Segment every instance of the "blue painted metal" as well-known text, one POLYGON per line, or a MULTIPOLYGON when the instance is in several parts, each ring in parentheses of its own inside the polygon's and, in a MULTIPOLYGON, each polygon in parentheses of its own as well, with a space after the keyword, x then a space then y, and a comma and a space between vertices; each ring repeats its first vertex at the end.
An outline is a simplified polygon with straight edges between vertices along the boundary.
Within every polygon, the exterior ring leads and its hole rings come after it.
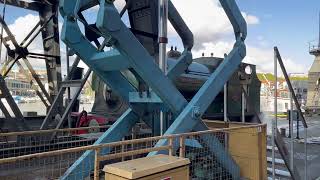
MULTIPOLYGON (((236 38, 236 42, 233 49, 230 53, 219 66, 189 103, 185 99, 173 84, 171 80, 175 78, 186 70, 192 61, 191 49, 193 45, 193 37, 191 32, 180 30, 179 34, 184 37, 183 39, 185 50, 178 62, 170 70, 168 76, 165 76, 158 66, 155 61, 132 33, 121 20, 118 12, 111 1, 99 0, 99 10, 96 24, 103 37, 108 40, 115 50, 105 52, 101 52, 95 47, 83 36, 77 23, 77 15, 79 11, 92 6, 97 3, 95 0, 77 0, 76 2, 68 0, 60 0, 60 11, 64 18, 64 24, 62 30, 62 39, 101 79, 105 81, 110 88, 116 92, 127 102, 132 102, 129 110, 119 118, 115 124, 95 143, 97 144, 111 142, 119 140, 126 135, 135 123, 141 118, 148 124, 151 124, 152 118, 148 117, 143 117, 143 113, 154 110, 154 109, 147 106, 151 104, 163 104, 177 117, 173 123, 166 132, 166 134, 174 134, 188 132, 195 130, 205 130, 207 128, 200 118, 217 95, 245 56, 246 52, 244 41, 246 37, 246 23, 241 14, 234 0, 220 0, 221 4, 229 18, 234 29, 236 38), (130 68, 133 73, 137 75, 152 88, 152 99, 140 98, 135 87, 126 79, 121 71, 130 68)), ((218 158, 227 160, 219 162, 229 171, 235 179, 239 179, 239 168, 217 140, 213 143, 207 143, 218 158)), ((88 150, 66 173, 62 179, 81 179, 76 172, 83 172, 82 167, 88 169, 88 172, 81 175, 89 175, 89 171, 93 167, 88 165, 93 162, 93 152, 88 150)), ((184 23, 171 2, 169 5, 169 19, 177 27, 184 23)), ((161 141, 156 145, 158 146, 168 143, 165 141, 161 141)), ((108 153, 107 148, 102 154, 108 153)), ((204 137, 205 142, 210 139, 204 137)))
POLYGON ((182 54, 180 58, 176 61, 179 61, 171 68, 169 70, 167 74, 168 78, 172 80, 176 79, 178 77, 182 74, 185 73, 186 69, 188 69, 189 65, 191 64, 193 59, 192 58, 192 53, 190 51, 186 50, 182 53, 182 54))
MULTIPOLYGON (((221 144, 219 139, 217 138, 212 134, 203 134, 201 137, 202 141, 205 142, 210 142, 210 144, 206 144, 207 146, 210 150, 210 152, 214 152, 215 157, 216 159, 227 171, 229 173, 232 175, 233 179, 240 179, 240 169, 236 164, 236 163, 228 153, 225 149, 225 147, 221 144)), ((206 126, 203 122, 201 122, 196 125, 198 126, 194 127, 195 132, 196 131, 200 131, 207 127, 206 126)))
MULTIPOLYGON (((122 138, 128 134, 133 126, 139 121, 139 117, 130 109, 128 109, 116 122, 113 126, 104 133, 94 144, 98 145, 96 144, 108 143, 122 140, 122 138)), ((94 156, 94 151, 86 151, 65 173, 60 179, 66 180, 83 179, 88 176, 93 168, 94 156)), ((111 150, 107 148, 106 148, 101 151, 101 154, 106 154, 111 150)))
POLYGON ((109 3, 104 0, 100 0, 100 8, 98 13, 97 22, 96 24, 98 28, 102 33, 105 38, 112 38, 116 43, 112 44, 118 51, 130 61, 131 66, 139 75, 152 89, 172 111, 176 115, 180 113, 186 105, 188 103, 185 99, 173 84, 171 80, 163 74, 163 73, 159 68, 154 59, 146 50, 133 34, 122 21, 117 10, 113 4, 109 3))
POLYGON ((125 58, 125 57, 120 54, 117 50, 113 49, 106 52, 101 52, 96 54, 90 59, 91 63, 95 65, 97 67, 103 67, 103 70, 106 71, 114 71, 125 70, 130 68, 130 64, 129 63, 125 58))

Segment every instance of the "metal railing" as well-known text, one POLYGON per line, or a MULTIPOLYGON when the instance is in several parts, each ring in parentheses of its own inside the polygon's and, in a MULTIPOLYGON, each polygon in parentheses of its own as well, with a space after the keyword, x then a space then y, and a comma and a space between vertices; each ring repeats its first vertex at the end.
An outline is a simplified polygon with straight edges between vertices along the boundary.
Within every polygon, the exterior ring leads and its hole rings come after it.
MULTIPOLYGON (((295 106, 298 113, 298 119, 301 119, 304 128, 305 138, 305 150, 304 154, 305 156, 304 179, 308 179, 307 166, 307 147, 306 142, 308 125, 303 114, 297 97, 291 82, 280 53, 277 47, 274 47, 274 74, 275 78, 274 85, 275 83, 274 102, 274 110, 275 118, 272 123, 272 175, 274 180, 275 178, 275 145, 277 145, 280 153, 283 159, 285 164, 289 171, 292 179, 301 179, 300 174, 296 166, 293 162, 294 156, 293 143, 293 139, 291 136, 290 147, 290 155, 287 149, 277 127, 277 92, 278 80, 277 76, 278 70, 278 63, 284 76, 290 92, 290 96, 293 100, 295 106)), ((293 130, 293 124, 290 124, 291 133, 293 130)), ((292 123, 292 112, 290 118, 292 123)), ((292 111, 292 103, 291 105, 291 113, 292 111)))
POLYGON ((309 52, 311 53, 315 53, 320 51, 320 47, 318 43, 319 42, 313 41, 315 42, 309 42, 309 52))
POLYGON ((99 136, 99 132, 103 132, 111 126, 99 126, 97 127, 84 127, 80 128, 60 129, 45 130, 31 131, 18 132, 0 133, 0 159, 4 158, 20 156, 30 154, 45 152, 63 149, 90 145, 94 143, 99 136), (54 138, 52 138, 52 134, 56 134, 54 138))
POLYGON ((104 165, 144 157, 150 152, 159 151, 173 156, 177 156, 189 158, 191 162, 190 169, 190 177, 196 179, 210 178, 211 179, 231 179, 231 176, 222 164, 228 161, 217 157, 216 158, 214 153, 210 150, 205 142, 215 143, 217 140, 224 145, 228 151, 228 145, 224 144, 225 137, 233 133, 242 133, 238 130, 245 129, 261 129, 267 125, 251 125, 232 128, 219 129, 206 131, 164 136, 130 140, 98 145, 92 145, 52 151, 0 159, 0 179, 59 179, 76 160, 86 151, 95 151, 94 156, 95 161, 87 165, 77 172, 77 176, 83 179, 87 178, 82 174, 90 174, 90 178, 97 180, 103 176, 102 169, 104 165), (161 146, 155 146, 156 143, 163 140, 167 140, 168 144, 161 146), (109 154, 105 154, 105 150, 109 150, 109 154), (94 172, 89 170, 94 168, 94 172), (206 141, 202 141, 205 137, 206 141))

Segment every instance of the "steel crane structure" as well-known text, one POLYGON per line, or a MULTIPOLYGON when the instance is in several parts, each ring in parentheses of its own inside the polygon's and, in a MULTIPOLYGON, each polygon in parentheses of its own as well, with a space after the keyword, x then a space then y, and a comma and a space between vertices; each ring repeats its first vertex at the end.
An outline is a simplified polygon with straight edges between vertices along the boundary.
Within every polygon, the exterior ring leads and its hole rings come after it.
MULTIPOLYGON (((0 0, 0 1, 4 6, 8 5, 38 12, 40 18, 39 22, 35 25, 22 42, 18 42, 9 28, 4 18, 4 10, 2 15, 0 18, 0 22, 2 29, 5 33, 6 37, 1 36, 1 45, 3 44, 7 51, 7 60, 4 64, 1 70, 2 78, 5 78, 16 64, 22 73, 25 75, 26 79, 34 89, 36 93, 47 108, 49 109, 58 92, 61 80, 62 80, 61 73, 60 46, 59 36, 58 15, 59 17, 58 8, 59 0, 36 0, 32 1, 0 0), (48 82, 49 87, 47 91, 44 86, 32 65, 27 58, 43 59, 46 65, 48 82), (42 35, 43 47, 43 53, 35 53, 29 51, 28 47, 36 38, 40 34, 42 35), (24 69, 23 62, 28 69, 24 69), (39 89, 32 85, 39 85, 39 89), (28 71, 29 71, 32 77, 29 77, 28 71)), ((17 120, 13 122, 10 116, 6 115, 6 120, 10 119, 9 125, 10 124, 14 123, 17 128, 11 128, 11 130, 28 130, 28 124, 24 122, 22 114, 15 104, 10 103, 11 108, 15 115, 17 120)), ((57 99, 56 113, 60 113, 63 108, 62 97, 57 99)), ((10 93, 5 93, 4 97, 11 97, 10 93)), ((6 111, 4 107, 0 109, 6 111)))
MULTIPOLYGON (((61 37, 68 47, 80 57, 113 91, 118 93, 129 105, 128 109, 94 144, 113 142, 121 140, 138 121, 143 120, 146 124, 151 125, 153 112, 160 111, 172 114, 172 120, 164 134, 171 134, 202 130, 206 130, 207 126, 201 120, 202 115, 220 91, 246 55, 246 47, 244 42, 247 35, 247 25, 237 5, 234 0, 219 0, 232 24, 236 40, 232 50, 200 89, 190 102, 185 99, 171 81, 184 72, 192 61, 193 36, 171 1, 169 1, 168 18, 182 40, 185 49, 175 65, 168 70, 167 75, 160 69, 157 63, 158 54, 157 50, 159 37, 157 36, 158 22, 155 18, 158 10, 156 0, 134 2, 130 5, 132 1, 128 0, 124 9, 119 13, 113 4, 115 0, 78 0, 74 1, 66 0, 60 0, 60 12, 64 20, 61 37), (100 51, 104 49, 93 45, 90 39, 83 34, 78 23, 83 23, 85 27, 89 27, 79 15, 83 11, 97 5, 99 6, 96 23, 89 28, 104 39, 102 46, 109 46, 112 50, 100 51), (129 72, 135 75, 140 82, 141 86, 136 87, 125 78, 124 72, 129 72), (131 29, 121 20, 121 15, 128 9, 131 29), (151 25, 147 28, 141 28, 142 24, 151 25)), ((239 168, 221 143, 217 140, 207 144, 216 155, 217 159, 228 159, 223 165, 235 180, 240 178, 239 168)), ((79 179, 78 173, 82 168, 90 169, 90 162, 93 162, 94 152, 88 150, 71 166, 61 179, 79 179)), ((109 153, 110 149, 104 149, 103 154, 109 153)), ((160 141, 157 145, 165 144, 167 141, 160 141)), ((205 137, 202 142, 207 142, 205 137)))

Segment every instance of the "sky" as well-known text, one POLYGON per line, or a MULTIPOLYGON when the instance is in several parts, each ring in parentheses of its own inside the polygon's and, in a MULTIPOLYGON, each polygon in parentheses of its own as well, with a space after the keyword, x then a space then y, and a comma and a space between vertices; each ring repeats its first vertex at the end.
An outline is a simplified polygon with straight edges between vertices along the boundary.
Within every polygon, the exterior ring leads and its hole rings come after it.
MULTIPOLYGON (((246 41, 247 51, 247 56, 244 61, 257 65, 258 72, 273 72, 273 47, 278 46, 283 58, 288 71, 292 73, 307 73, 314 59, 308 52, 309 42, 316 43, 318 38, 320 2, 319 0, 310 0, 306 1, 296 0, 236 0, 242 13, 246 20, 248 25, 248 37, 246 41)), ((193 57, 199 57, 203 53, 209 56, 212 52, 216 56, 222 56, 230 51, 234 43, 234 38, 231 25, 223 10, 220 5, 218 0, 172 0, 172 1, 194 34, 195 40, 195 45, 193 49, 193 57)), ((6 22, 14 33, 17 39, 21 41, 24 37, 39 20, 37 13, 8 6, 5 18, 6 22)), ((181 40, 170 25, 169 30, 169 42, 168 47, 175 46, 182 50, 181 40)), ((32 52, 41 52, 42 48, 40 36, 30 47, 32 52)), ((88 19, 92 21, 95 19, 97 8, 87 12, 88 19)), ((32 60, 32 63, 38 68, 45 67, 42 61, 32 60)), ((116 0, 116 6, 120 8, 124 5, 124 0, 116 0)), ((62 55, 65 54, 64 46, 62 46, 62 55)), ((0 11, 2 11, 2 6, 0 6, 0 11)), ((65 57, 61 60, 64 62, 65 57)))

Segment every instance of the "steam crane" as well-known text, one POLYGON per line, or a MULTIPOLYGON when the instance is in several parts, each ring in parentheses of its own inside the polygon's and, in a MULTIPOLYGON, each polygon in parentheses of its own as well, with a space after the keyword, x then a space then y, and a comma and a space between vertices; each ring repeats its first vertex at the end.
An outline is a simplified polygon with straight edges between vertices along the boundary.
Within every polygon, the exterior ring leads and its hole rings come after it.
MULTIPOLYGON (((168 4, 168 18, 182 40, 185 49, 179 59, 164 73, 165 69, 158 66, 164 62, 158 61, 157 50, 158 42, 166 44, 166 36, 157 36, 158 23, 154 22, 158 10, 157 0, 141 1, 130 4, 130 0, 126 1, 127 4, 120 14, 115 7, 112 0, 79 0, 75 1, 60 0, 60 12, 64 20, 62 31, 62 39, 67 45, 74 52, 115 92, 130 106, 117 120, 95 143, 96 144, 118 141, 128 134, 133 126, 142 119, 145 123, 151 127, 154 113, 161 111, 166 114, 171 114, 170 119, 164 119, 164 122, 170 122, 167 127, 163 129, 164 135, 209 129, 202 121, 201 117, 231 76, 237 69, 246 54, 246 48, 244 43, 247 33, 246 23, 237 5, 234 0, 219 0, 232 24, 236 40, 233 48, 208 78, 202 86, 189 102, 185 98, 179 91, 172 81, 184 72, 192 62, 193 35, 170 0, 168 4), (89 26, 79 14, 83 11, 96 5, 100 6, 95 27, 89 26), (80 30, 78 22, 91 29, 102 37, 104 41, 99 47, 94 45, 90 41, 80 30), (139 81, 138 87, 133 84, 124 76, 124 72, 133 74, 139 81), (128 9, 131 29, 121 20, 121 15, 128 9), (147 32, 141 26, 149 23, 153 24, 147 32), (111 50, 103 51, 103 46, 110 46, 111 50)), ((217 139, 208 143, 205 138, 203 140, 228 172, 235 179, 240 179, 240 172, 238 166, 217 139)), ((89 170, 94 157, 92 151, 87 151, 71 166, 61 179, 79 179, 77 172, 84 168, 89 170)), ((166 141, 159 141, 156 146, 166 144, 166 141)), ((107 154, 111 149, 105 149, 100 153, 107 154)))

